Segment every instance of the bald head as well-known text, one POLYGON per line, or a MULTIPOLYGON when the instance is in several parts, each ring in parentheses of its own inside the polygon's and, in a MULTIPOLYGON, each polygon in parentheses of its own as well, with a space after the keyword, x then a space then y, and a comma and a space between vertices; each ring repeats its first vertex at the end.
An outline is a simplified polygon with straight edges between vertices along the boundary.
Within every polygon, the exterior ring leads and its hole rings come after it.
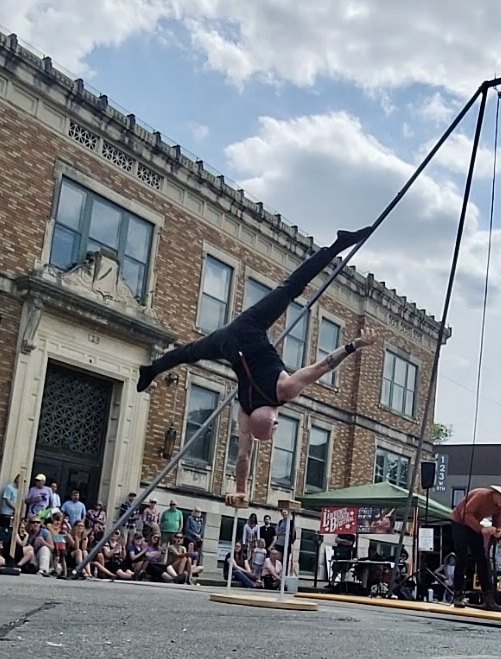
POLYGON ((251 433, 256 439, 264 441, 272 439, 278 425, 278 416, 276 407, 265 406, 256 409, 249 415, 249 425, 251 433))

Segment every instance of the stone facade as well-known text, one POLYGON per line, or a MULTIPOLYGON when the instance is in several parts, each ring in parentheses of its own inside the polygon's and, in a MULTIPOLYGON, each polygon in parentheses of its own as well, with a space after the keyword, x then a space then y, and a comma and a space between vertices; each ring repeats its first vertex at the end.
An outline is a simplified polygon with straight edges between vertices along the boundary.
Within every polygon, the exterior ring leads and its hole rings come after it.
MULTIPOLYGON (((54 365, 94 376, 109 384, 109 407, 99 466, 98 494, 112 511, 129 492, 150 481, 166 462, 161 455, 165 430, 171 424, 177 431, 176 451, 182 446, 187 429, 189 388, 198 385, 224 396, 234 385, 233 373, 223 364, 204 363, 177 369, 179 384, 168 387, 162 381, 148 392, 137 396, 135 388, 139 367, 173 343, 195 340, 204 334, 198 324, 206 261, 211 257, 234 268, 228 301, 231 317, 241 310, 249 277, 269 286, 277 283, 315 249, 312 238, 305 236, 204 168, 203 163, 189 160, 178 146, 166 144, 158 133, 149 133, 136 122, 134 115, 124 116, 109 105, 106 96, 94 97, 80 80, 73 81, 54 69, 49 58, 40 60, 19 45, 15 36, 0 36, 0 286, 1 323, 0 328, 0 444, 2 451, 0 482, 2 487, 21 469, 30 480, 40 445, 40 419, 48 370, 54 365), (69 181, 152 225, 152 234, 144 296, 135 296, 122 277, 119 258, 105 249, 91 254, 64 271, 51 262, 62 181, 69 181)), ((375 328, 386 349, 418 366, 416 402, 412 415, 397 414, 380 403, 385 350, 362 351, 342 364, 333 386, 316 383, 283 411, 299 423, 291 487, 279 487, 271 481, 272 446, 265 442, 257 448, 251 479, 252 499, 260 516, 280 500, 304 493, 311 424, 330 432, 324 488, 337 488, 373 481, 377 445, 412 459, 417 440, 438 332, 437 321, 384 285, 348 266, 310 312, 305 362, 316 360, 320 320, 324 318, 340 325, 340 341, 356 336, 362 328, 375 328)), ((158 489, 159 504, 166 505, 173 492, 182 508, 191 509, 195 498, 207 513, 206 560, 215 565, 222 515, 232 515, 223 503, 223 495, 234 483, 228 460, 231 409, 225 409, 218 420, 214 449, 205 464, 185 459, 158 489)), ((326 279, 324 273, 305 292, 303 304, 326 279)), ((298 527, 314 529, 318 522, 306 513, 298 527)), ((285 326, 282 318, 271 331, 274 339, 285 326)))

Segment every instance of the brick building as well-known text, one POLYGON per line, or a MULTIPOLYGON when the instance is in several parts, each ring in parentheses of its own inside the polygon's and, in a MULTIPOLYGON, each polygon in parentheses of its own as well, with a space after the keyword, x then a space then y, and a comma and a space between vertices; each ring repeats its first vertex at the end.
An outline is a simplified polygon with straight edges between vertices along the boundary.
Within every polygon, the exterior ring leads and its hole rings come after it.
MULTIPOLYGON (((177 431, 176 451, 234 385, 233 373, 223 364, 207 363, 176 369, 179 383, 168 386, 162 381, 148 393, 136 394, 138 368, 173 343, 194 340, 228 320, 278 282, 315 248, 312 238, 303 235, 204 167, 139 123, 114 109, 105 97, 92 95, 81 80, 72 80, 53 67, 50 58, 39 59, 19 44, 15 36, 0 35, 0 226, 2 249, 0 256, 0 404, 1 488, 22 468, 29 479, 41 470, 58 482, 63 496, 75 485, 90 504, 99 498, 112 510, 133 490, 148 482, 166 462, 162 454, 167 427, 177 431)), ((326 354, 365 327, 375 328, 382 339, 382 350, 363 351, 346 362, 338 373, 309 388, 297 401, 281 409, 281 427, 273 446, 264 442, 255 452, 251 480, 252 500, 260 517, 279 500, 310 491, 354 485, 387 478, 405 486, 417 440, 439 323, 370 275, 365 277, 349 266, 282 345, 286 363, 292 369, 326 354)), ((236 453, 235 412, 228 408, 157 491, 160 506, 167 505, 174 492, 181 508, 190 510, 195 500, 207 512, 206 561, 214 566, 219 545, 228 539, 229 511, 222 496, 232 487, 236 453)), ((303 514, 301 522, 304 554, 318 521, 303 514)), ((324 279, 320 278, 289 311, 289 321, 324 279)), ((274 337, 285 326, 282 319, 272 331, 274 337)))

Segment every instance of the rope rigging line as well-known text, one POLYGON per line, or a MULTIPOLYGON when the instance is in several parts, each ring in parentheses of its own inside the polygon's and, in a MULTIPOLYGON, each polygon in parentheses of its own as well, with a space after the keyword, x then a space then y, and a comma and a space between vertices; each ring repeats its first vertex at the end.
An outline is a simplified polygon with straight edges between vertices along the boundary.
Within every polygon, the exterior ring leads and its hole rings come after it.
POLYGON ((494 151, 490 203, 489 222, 488 245, 484 286, 482 310, 482 316, 479 349, 479 356, 477 372, 475 400, 474 418, 472 444, 467 486, 465 495, 468 496, 470 490, 473 471, 478 425, 480 402, 481 379, 483 363, 487 307, 489 287, 492 246, 496 183, 498 134, 500 101, 500 92, 497 92, 497 99, 495 119, 494 142, 494 151))
MULTIPOLYGON (((355 245, 347 256, 338 262, 324 283, 289 326, 282 333, 275 342, 275 347, 282 341, 329 287, 345 266, 403 198, 410 188, 468 113, 480 95, 484 95, 487 89, 501 83, 501 78, 483 82, 445 131, 431 150, 393 199, 379 215, 372 225, 372 230, 366 239, 355 245)), ((182 458, 195 442, 221 413, 224 408, 236 397, 237 390, 233 389, 225 398, 171 460, 159 472, 139 495, 132 506, 113 524, 89 553, 85 559, 72 571, 72 576, 76 577, 97 555, 114 532, 121 528, 135 511, 155 489, 164 478, 175 468, 182 458)))

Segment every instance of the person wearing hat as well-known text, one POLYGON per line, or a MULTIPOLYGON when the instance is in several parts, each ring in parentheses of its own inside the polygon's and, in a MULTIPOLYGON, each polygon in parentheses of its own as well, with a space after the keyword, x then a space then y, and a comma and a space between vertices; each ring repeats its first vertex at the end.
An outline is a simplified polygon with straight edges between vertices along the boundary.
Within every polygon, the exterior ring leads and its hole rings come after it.
POLYGON ((461 608, 466 607, 464 590, 465 582, 465 576, 468 558, 468 550, 472 554, 477 566, 477 571, 484 602, 482 607, 486 610, 501 612, 501 607, 496 604, 495 599, 496 592, 490 572, 484 540, 485 536, 497 538, 501 537, 501 486, 492 486, 488 488, 478 488, 471 490, 452 512, 452 534, 456 557, 456 565, 454 573, 454 607, 461 608), (492 518, 492 526, 484 527, 481 523, 483 519, 488 517, 492 518))
POLYGON ((52 508, 52 491, 50 487, 46 486, 46 477, 42 472, 35 477, 35 485, 29 489, 25 502, 28 506, 27 514, 29 518, 37 516, 39 513, 48 508, 52 508))
POLYGON ((162 544, 170 545, 176 533, 182 532, 183 526, 183 513, 177 509, 177 503, 175 500, 171 500, 168 508, 162 514, 160 520, 161 538, 162 544))

